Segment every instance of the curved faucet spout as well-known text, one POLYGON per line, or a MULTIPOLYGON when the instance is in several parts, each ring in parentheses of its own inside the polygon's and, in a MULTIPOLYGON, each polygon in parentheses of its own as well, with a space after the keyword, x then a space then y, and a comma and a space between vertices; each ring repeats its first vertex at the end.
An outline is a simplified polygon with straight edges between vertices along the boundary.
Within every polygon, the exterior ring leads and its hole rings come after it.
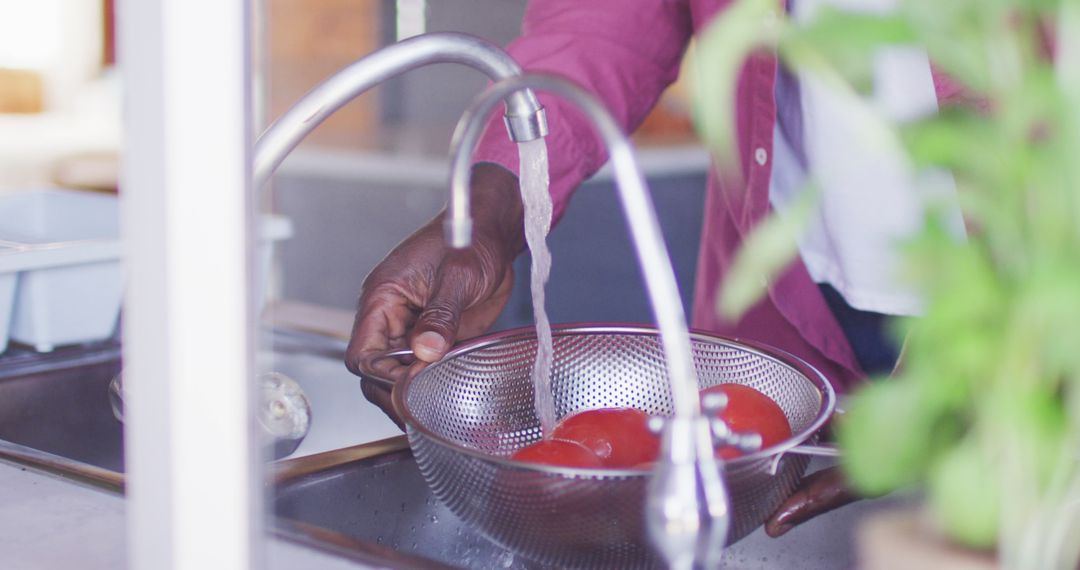
POLYGON ((664 423, 663 455, 651 480, 647 505, 648 525, 658 551, 666 558, 670 568, 688 568, 695 564, 710 567, 717 564, 729 526, 728 501, 715 461, 708 421, 702 416, 698 396, 698 381, 692 358, 689 333, 672 266, 649 193, 626 135, 599 101, 575 84, 549 75, 527 74, 497 82, 473 102, 459 121, 451 145, 451 197, 446 225, 448 241, 455 247, 465 247, 471 240, 471 220, 469 212, 470 158, 479 139, 485 119, 501 98, 527 88, 552 92, 575 104, 591 121, 608 148, 620 199, 661 337, 671 388, 674 417, 664 423))
MULTIPOLYGON (((379 83, 410 70, 432 63, 458 63, 470 66, 482 72, 495 81, 520 75, 522 70, 505 51, 481 38, 459 33, 429 33, 392 44, 354 62, 314 88, 263 132, 256 142, 254 156, 253 188, 261 188, 284 159, 312 130, 342 106, 379 83)), ((532 140, 547 134, 547 125, 541 106, 532 91, 524 90, 507 94, 505 120, 511 138, 516 141, 532 140)))

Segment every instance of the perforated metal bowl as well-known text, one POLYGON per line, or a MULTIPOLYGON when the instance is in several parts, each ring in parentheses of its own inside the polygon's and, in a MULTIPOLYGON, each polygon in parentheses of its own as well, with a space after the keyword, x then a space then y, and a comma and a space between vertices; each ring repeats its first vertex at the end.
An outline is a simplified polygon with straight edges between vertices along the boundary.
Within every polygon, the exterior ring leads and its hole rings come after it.
MULTIPOLYGON (((534 410, 531 374, 536 348, 535 331, 530 327, 470 341, 393 390, 394 405, 406 424, 408 437, 419 467, 432 490, 454 513, 498 543, 537 561, 561 567, 637 568, 658 566, 660 561, 651 553, 643 519, 647 471, 573 469, 524 464, 507 459, 515 450, 541 439, 541 430, 534 410)), ((836 396, 820 372, 791 355, 762 346, 696 333, 691 335, 693 356, 701 388, 729 382, 750 385, 774 399, 785 412, 795 435, 785 443, 726 463, 724 475, 732 503, 732 524, 727 543, 733 543, 759 526, 797 486, 810 460, 791 451, 797 444, 811 443, 832 412, 836 396)), ((558 417, 592 408, 635 407, 655 415, 671 415, 671 401, 660 337, 655 329, 623 326, 574 326, 555 328, 552 388, 558 417)))

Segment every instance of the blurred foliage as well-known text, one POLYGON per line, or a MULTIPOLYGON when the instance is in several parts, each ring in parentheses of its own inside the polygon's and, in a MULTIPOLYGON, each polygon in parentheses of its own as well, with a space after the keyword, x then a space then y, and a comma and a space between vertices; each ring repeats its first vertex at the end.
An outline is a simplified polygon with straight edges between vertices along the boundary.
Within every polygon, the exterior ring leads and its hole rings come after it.
MULTIPOLYGON (((897 338, 907 339, 904 362, 893 378, 867 384, 850 398, 838 435, 848 476, 860 491, 874 495, 911 485, 922 486, 942 528, 960 544, 995 547, 1006 568, 1077 568, 1080 546, 1080 151, 1080 0, 902 0, 890 15, 855 15, 825 10, 805 26, 794 26, 779 12, 776 0, 738 0, 705 31, 698 44, 697 60, 709 69, 694 76, 698 128, 723 169, 738 164, 733 125, 735 79, 746 58, 759 49, 776 52, 787 65, 828 79, 862 121, 897 143, 915 168, 947 168, 954 174, 969 238, 957 241, 930 211, 923 231, 907 247, 907 276, 926 294, 927 306, 922 317, 895 322, 897 338), (855 95, 870 88, 870 63, 877 46, 914 45, 924 48, 935 68, 962 88, 956 101, 945 101, 939 114, 901 128, 887 123, 855 95)), ((719 304, 728 318, 751 304, 750 291, 763 292, 759 283, 776 275, 798 250, 789 242, 799 229, 790 222, 765 221, 748 240, 741 261, 725 279, 719 304)))
POLYGON ((738 252, 732 266, 732 275, 764 276, 761 280, 741 279, 730 282, 724 291, 724 295, 718 297, 716 311, 726 318, 735 319, 756 302, 767 288, 768 276, 776 275, 788 264, 797 252, 796 235, 806 224, 815 204, 815 194, 811 188, 799 194, 785 216, 774 216, 764 221, 761 230, 749 236, 738 252))

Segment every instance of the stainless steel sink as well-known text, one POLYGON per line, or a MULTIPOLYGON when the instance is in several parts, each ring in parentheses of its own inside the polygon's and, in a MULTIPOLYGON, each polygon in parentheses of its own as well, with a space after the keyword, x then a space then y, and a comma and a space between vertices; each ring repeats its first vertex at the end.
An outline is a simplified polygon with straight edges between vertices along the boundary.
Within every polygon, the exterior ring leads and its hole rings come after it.
POLYGON ((368 553, 379 552, 397 557, 397 567, 506 568, 539 568, 530 562, 495 544, 461 521, 435 498, 428 488, 413 459, 404 436, 329 453, 280 462, 273 508, 278 521, 277 531, 287 538, 316 547, 324 547, 328 544, 368 553))
MULTIPOLYGON (((273 509, 276 516, 275 532, 291 540, 362 560, 379 559, 383 565, 399 568, 461 568, 474 569, 543 568, 493 543, 468 526, 437 501, 425 483, 402 436, 328 453, 278 463, 273 509)), ((771 539, 760 528, 725 551, 725 568, 769 570, 832 569, 855 567, 854 534, 859 521, 869 513, 912 501, 912 496, 901 494, 879 499, 865 500, 821 516, 798 527, 779 539, 771 539)), ((825 467, 827 463, 815 459, 810 469, 825 467)))
POLYGON ((119 342, 105 342, 100 344, 59 349, 47 355, 10 349, 0 360, 0 456, 31 463, 112 487, 121 487, 124 465, 122 424, 113 416, 107 393, 108 384, 121 368, 119 342))
MULTIPOLYGON (((66 476, 84 479, 117 489, 123 487, 124 459, 123 424, 114 413, 109 393, 109 384, 121 372, 121 345, 118 338, 98 343, 60 348, 48 353, 40 353, 14 346, 0 356, 0 457, 40 467, 66 476)), ((327 351, 314 336, 300 337, 267 331, 267 343, 277 345, 279 340, 288 339, 284 347, 287 351, 317 354, 340 365, 342 354, 320 354, 327 351)), ((274 355, 288 365, 291 354, 287 352, 283 355, 274 355)))
MULTIPOLYGON (((120 339, 113 339, 99 343, 59 348, 46 354, 15 347, 0 355, 0 457, 46 469, 64 476, 77 478, 118 490, 123 488, 123 474, 125 470, 123 424, 115 415, 109 392, 110 383, 122 370, 120 339)), ((341 354, 320 354, 324 349, 312 336, 299 338, 288 336, 287 350, 318 354, 324 359, 330 358, 344 369, 341 354)), ((267 343, 277 344, 277 334, 267 330, 267 343)), ((286 365, 293 357, 286 353, 276 356, 286 365)))

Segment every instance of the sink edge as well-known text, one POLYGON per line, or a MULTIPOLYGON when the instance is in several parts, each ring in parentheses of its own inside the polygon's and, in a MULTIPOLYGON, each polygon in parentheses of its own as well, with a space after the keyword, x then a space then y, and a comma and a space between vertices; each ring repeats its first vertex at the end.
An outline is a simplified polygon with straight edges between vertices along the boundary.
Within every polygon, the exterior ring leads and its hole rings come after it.
POLYGON ((73 479, 112 492, 124 494, 125 478, 123 474, 70 459, 4 440, 0 440, 0 458, 5 460, 39 469, 66 479, 73 479))

